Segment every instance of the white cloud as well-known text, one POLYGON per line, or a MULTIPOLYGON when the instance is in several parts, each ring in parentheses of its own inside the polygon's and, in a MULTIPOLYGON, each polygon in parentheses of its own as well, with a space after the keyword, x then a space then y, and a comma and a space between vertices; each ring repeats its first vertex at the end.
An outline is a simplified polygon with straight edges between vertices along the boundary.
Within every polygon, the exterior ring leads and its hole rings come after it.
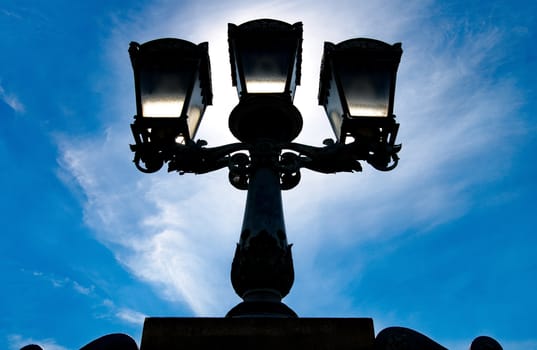
POLYGON ((25 107, 20 101, 18 97, 12 93, 6 91, 4 87, 0 85, 0 99, 16 112, 18 113, 22 113, 25 111, 25 107))
POLYGON ((75 281, 73 281, 72 284, 74 290, 79 293, 85 295, 90 295, 94 290, 94 286, 86 287, 82 285, 75 281))
MULTIPOLYGON (((338 288, 343 277, 335 274, 333 281, 317 288, 311 284, 319 277, 315 259, 320 250, 335 246, 351 248, 364 240, 394 237, 409 229, 422 231, 464 214, 472 205, 472 187, 495 176, 492 171, 500 163, 489 155, 491 144, 512 136, 502 127, 512 118, 519 101, 509 81, 491 81, 481 73, 502 40, 502 33, 494 29, 480 28, 480 33, 465 33, 466 37, 451 40, 423 15, 432 4, 428 1, 401 2, 389 1, 355 3, 347 1, 311 6, 299 1, 279 1, 258 5, 242 2, 235 7, 207 1, 202 6, 199 2, 186 9, 169 5, 149 9, 146 19, 162 12, 175 19, 132 31, 139 23, 128 24, 110 40, 110 47, 124 46, 121 56, 111 58, 122 85, 132 81, 126 48, 130 40, 142 41, 172 35, 195 41, 209 40, 215 98, 205 117, 199 135, 213 146, 232 141, 227 125, 227 115, 238 99, 230 83, 225 29, 227 22, 239 23, 259 16, 304 22, 303 82, 294 100, 304 116, 304 130, 298 141, 318 145, 332 134, 316 98, 322 41, 339 41, 352 36, 373 36, 390 42, 403 41, 404 52, 399 75, 396 109, 401 126, 400 139, 403 144, 400 166, 391 173, 379 173, 366 166, 363 174, 317 175, 304 170, 302 184, 284 195, 289 240, 295 243, 295 258, 300 284, 296 284, 289 299, 295 293, 309 304, 300 306, 305 313, 313 313, 318 301, 328 308, 346 304, 344 292, 338 288)), ((96 231, 96 237, 114 252, 118 260, 138 278, 149 283, 167 300, 185 303, 198 315, 224 314, 235 301, 228 278, 234 244, 238 239, 245 194, 230 188, 225 171, 202 176, 166 174, 164 170, 154 175, 139 174, 130 163, 128 117, 135 107, 131 91, 125 92, 118 85, 118 95, 103 103, 125 105, 124 118, 110 122, 105 136, 82 141, 68 138, 61 139, 63 169, 69 173, 85 194, 85 220, 96 231)), ((359 269, 367 257, 349 257, 359 269)))
POLYGON ((116 316, 120 319, 128 323, 138 326, 142 326, 147 316, 142 313, 139 312, 134 310, 125 308, 122 308, 117 311, 116 316))
POLYGON ((121 321, 135 326, 142 326, 147 316, 143 313, 133 309, 126 307, 121 307, 116 305, 112 300, 108 299, 104 299, 101 304, 107 311, 103 314, 99 315, 98 318, 116 318, 121 321))
MULTIPOLYGON (((92 294, 95 288, 94 284, 90 286, 85 286, 78 282, 73 280, 68 277, 59 277, 53 274, 50 274, 39 271, 32 271, 31 274, 35 277, 46 282, 51 284, 55 288, 63 288, 67 287, 71 288, 76 292, 80 294, 88 296, 92 294)), ((23 272, 26 270, 22 270, 23 272)))
POLYGON ((13 334, 8 336, 9 350, 18 350, 24 346, 31 344, 35 344, 41 346, 45 350, 68 350, 68 349, 56 343, 55 339, 39 339, 27 338, 17 334, 13 334))

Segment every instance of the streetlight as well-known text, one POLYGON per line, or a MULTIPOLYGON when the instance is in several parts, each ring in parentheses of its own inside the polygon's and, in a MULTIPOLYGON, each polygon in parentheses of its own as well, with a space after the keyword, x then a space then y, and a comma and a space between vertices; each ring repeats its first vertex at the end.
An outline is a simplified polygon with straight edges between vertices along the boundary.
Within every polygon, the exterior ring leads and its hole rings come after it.
MULTIPOLYGON (((229 181, 236 188, 248 191, 243 222, 231 269, 231 281, 235 292, 244 300, 229 311, 223 323, 218 319, 146 319, 141 349, 158 349, 179 346, 183 348, 224 348, 228 347, 269 349, 277 346, 283 349, 299 348, 370 349, 446 349, 430 339, 410 329, 395 327, 385 329, 375 338, 371 319, 298 319, 296 313, 280 301, 290 292, 294 279, 291 245, 287 241, 282 204, 281 191, 291 189, 299 183, 301 168, 323 173, 362 171, 360 159, 384 172, 396 168, 401 146, 395 143, 399 125, 393 113, 397 69, 402 55, 401 43, 391 45, 377 40, 362 38, 351 39, 337 44, 326 42, 321 65, 318 101, 324 108, 337 140, 325 140, 323 148, 291 142, 301 133, 302 116, 293 103, 294 93, 301 79, 302 23, 291 24, 271 19, 260 19, 239 25, 229 24, 228 32, 232 82, 237 89, 239 102, 229 116, 229 129, 240 142, 214 147, 206 147, 207 142, 194 139, 205 109, 212 101, 208 43, 195 44, 179 39, 159 39, 142 44, 132 43, 129 50, 134 72, 137 114, 131 127, 135 142, 131 147, 137 169, 147 173, 156 172, 166 163, 170 172, 201 174, 228 167, 229 181)), ((500 345, 491 338, 478 337, 470 349, 501 349, 500 345)))
POLYGON ((402 51, 400 44, 390 45, 371 39, 353 39, 337 45, 326 43, 322 62, 319 95, 319 104, 323 105, 337 137, 337 141, 327 140, 324 147, 316 147, 292 142, 302 130, 302 116, 292 102, 301 75, 302 23, 291 24, 271 19, 260 19, 238 25, 230 24, 228 28, 233 85, 237 87, 239 102, 229 116, 229 129, 240 142, 212 148, 206 147, 206 141, 194 141, 195 132, 212 97, 207 43, 195 44, 180 39, 161 39, 142 44, 132 43, 129 50, 134 72, 137 110, 132 129, 135 142, 131 149, 135 152, 134 161, 142 172, 155 172, 167 162, 169 171, 200 174, 227 167, 231 184, 237 188, 248 190, 244 219, 231 270, 232 285, 243 301, 227 313, 229 317, 261 316, 297 318, 296 313, 280 301, 289 293, 294 280, 291 246, 287 241, 281 195, 281 190, 291 189, 299 183, 301 167, 325 173, 362 170, 359 160, 366 160, 379 170, 392 170, 397 163, 400 146, 394 144, 398 126, 392 113, 396 71, 402 51))

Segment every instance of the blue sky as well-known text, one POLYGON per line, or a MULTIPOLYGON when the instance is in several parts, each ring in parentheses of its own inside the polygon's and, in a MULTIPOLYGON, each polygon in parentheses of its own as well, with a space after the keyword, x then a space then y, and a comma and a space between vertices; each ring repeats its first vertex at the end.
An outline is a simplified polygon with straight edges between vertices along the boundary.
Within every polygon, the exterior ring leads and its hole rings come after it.
POLYGON ((0 348, 12 350, 30 342, 39 342, 47 350, 75 349, 105 333, 124 332, 139 340, 145 316, 222 316, 239 301, 229 284, 229 270, 242 219, 246 193, 230 187, 225 170, 202 176, 139 173, 131 162, 129 124, 135 111, 132 73, 127 52, 129 41, 143 42, 160 37, 176 37, 195 42, 209 41, 215 99, 206 113, 198 135, 212 146, 234 141, 227 127, 227 116, 238 100, 230 79, 226 35, 227 24, 265 17, 304 23, 303 79, 294 100, 304 116, 304 129, 297 141, 317 145, 333 135, 316 97, 322 42, 367 36, 391 43, 402 42, 404 51, 398 77, 395 111, 401 126, 398 140, 404 144, 398 169, 384 174, 364 165, 364 173, 324 175, 303 171, 301 185, 283 195, 289 242, 293 242, 296 281, 285 302, 301 316, 373 317, 376 331, 394 324, 419 330, 451 349, 467 349, 473 337, 484 334, 497 338, 508 349, 537 349, 537 263, 535 225, 537 187, 535 157, 536 136, 537 4, 533 1, 435 1, 431 0, 329 1, 130 1, 4 0, 0 5, 0 158, 4 166, 0 173, 4 186, 1 202, 0 271, 3 282, 0 291, 0 348))

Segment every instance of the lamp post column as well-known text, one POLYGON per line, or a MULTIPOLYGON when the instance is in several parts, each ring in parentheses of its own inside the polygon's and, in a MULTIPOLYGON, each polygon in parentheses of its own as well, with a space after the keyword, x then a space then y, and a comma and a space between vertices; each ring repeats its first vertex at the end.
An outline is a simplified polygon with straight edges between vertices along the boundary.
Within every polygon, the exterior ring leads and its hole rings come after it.
POLYGON ((291 250, 291 246, 287 241, 284 219, 281 192, 280 177, 278 166, 279 150, 274 149, 271 142, 257 144, 251 155, 251 168, 249 172, 248 192, 244 217, 239 243, 237 245, 232 265, 231 276, 232 284, 236 292, 244 301, 236 306, 228 313, 227 317, 297 317, 293 311, 280 301, 288 294, 294 281, 294 274, 291 250))

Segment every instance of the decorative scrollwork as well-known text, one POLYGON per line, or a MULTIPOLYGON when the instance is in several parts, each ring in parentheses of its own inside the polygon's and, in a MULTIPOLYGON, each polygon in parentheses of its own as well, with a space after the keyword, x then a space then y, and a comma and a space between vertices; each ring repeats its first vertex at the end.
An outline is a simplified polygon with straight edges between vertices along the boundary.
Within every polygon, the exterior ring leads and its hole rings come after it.
POLYGON ((135 152, 134 163, 139 170, 145 173, 152 173, 161 169, 164 164, 168 162, 168 172, 177 171, 180 175, 187 173, 201 174, 228 167, 229 171, 229 182, 238 189, 244 190, 248 189, 248 178, 250 173, 254 168, 263 167, 270 167, 279 171, 282 191, 296 187, 301 178, 300 168, 304 168, 321 173, 356 172, 363 171, 359 160, 364 160, 378 170, 389 171, 396 167, 399 159, 397 154, 402 146, 383 142, 354 142, 347 144, 336 142, 330 139, 324 141, 324 147, 318 147, 294 143, 277 143, 265 142, 254 145, 246 143, 235 143, 217 147, 206 147, 207 143, 201 139, 196 142, 190 141, 185 144, 173 143, 163 143, 155 145, 148 141, 147 131, 133 128, 133 132, 136 136, 136 144, 131 146, 131 150, 135 152))
POLYGON ((282 190, 288 190, 294 188, 299 183, 301 178, 300 169, 300 160, 298 155, 294 153, 290 152, 284 152, 280 157, 279 163, 279 167, 281 187, 282 190))
POLYGON ((395 168, 398 164, 399 158, 397 154, 401 149, 401 145, 396 145, 392 146, 386 145, 379 145, 375 150, 370 153, 366 160, 371 166, 380 171, 389 171, 395 168))
POLYGON ((156 150, 149 147, 145 147, 137 151, 135 147, 131 145, 131 149, 136 152, 133 162, 138 170, 144 173, 152 173, 156 172, 161 169, 164 163, 164 160, 161 153, 156 150), (145 165, 143 167, 142 163, 145 165))
POLYGON ((289 149, 292 149, 300 154, 300 162, 302 167, 318 172, 324 173, 349 172, 361 172, 362 168, 358 160, 365 159, 365 152, 357 143, 349 144, 336 143, 331 140, 324 140, 325 147, 316 147, 293 143, 289 145, 289 149))
POLYGON ((250 158, 247 154, 243 153, 236 153, 230 157, 228 166, 229 170, 229 175, 228 175, 230 183, 236 188, 242 190, 248 189, 248 179, 251 166, 251 162, 250 158))

